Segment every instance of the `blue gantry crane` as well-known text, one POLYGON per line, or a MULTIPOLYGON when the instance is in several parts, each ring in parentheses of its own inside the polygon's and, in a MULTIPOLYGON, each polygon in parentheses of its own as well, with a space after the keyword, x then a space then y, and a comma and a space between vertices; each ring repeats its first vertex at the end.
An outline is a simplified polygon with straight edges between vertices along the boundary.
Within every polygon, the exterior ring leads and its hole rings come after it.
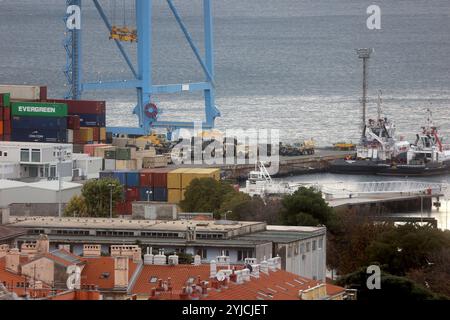
MULTIPOLYGON (((67 57, 65 72, 69 89, 66 99, 81 100, 83 92, 94 90, 129 89, 135 89, 137 93, 137 103, 133 113, 139 118, 139 127, 108 127, 107 131, 114 134, 147 135, 155 128, 166 128, 169 134, 179 128, 194 128, 194 121, 159 121, 161 112, 153 102, 152 97, 158 94, 169 94, 185 92, 204 91, 205 119, 203 123, 203 129, 210 129, 214 127, 215 119, 221 115, 215 104, 215 98, 213 28, 212 0, 203 0, 204 40, 204 56, 194 42, 175 5, 172 0, 166 0, 169 8, 204 73, 205 77, 204 82, 157 85, 153 83, 152 74, 152 28, 153 24, 152 17, 153 0, 131 0, 134 6, 136 25, 136 29, 130 29, 125 26, 119 27, 112 24, 103 7, 104 3, 97 0, 83 0, 87 1, 92 1, 122 57, 133 74, 133 78, 114 81, 102 81, 92 82, 84 81, 83 74, 83 54, 82 47, 83 35, 82 0, 66 0, 67 7, 74 6, 81 9, 81 28, 67 28, 64 44, 67 57), (137 67, 133 63, 122 41, 136 41, 137 49, 137 67)), ((65 17, 66 22, 72 13, 68 12, 65 17)))

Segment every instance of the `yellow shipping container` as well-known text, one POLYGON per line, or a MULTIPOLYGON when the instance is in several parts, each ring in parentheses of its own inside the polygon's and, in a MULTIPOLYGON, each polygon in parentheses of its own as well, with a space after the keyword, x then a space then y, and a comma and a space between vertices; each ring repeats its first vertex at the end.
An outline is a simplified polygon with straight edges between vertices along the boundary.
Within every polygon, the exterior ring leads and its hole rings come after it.
POLYGON ((93 129, 94 128, 83 127, 81 128, 80 129, 80 137, 83 142, 89 142, 93 141, 94 134, 93 129))
POLYGON ((183 173, 187 172, 189 169, 184 168, 180 168, 172 171, 168 173, 167 178, 167 185, 168 189, 182 189, 182 179, 183 173))
POLYGON ((137 164, 136 160, 116 160, 116 170, 137 170, 137 164))
POLYGON ((107 137, 106 133, 106 129, 105 127, 101 127, 100 130, 100 140, 102 141, 106 141, 107 137))
POLYGON ((182 189, 186 189, 194 179, 210 178, 214 179, 217 181, 221 180, 220 179, 220 169, 214 168, 192 168, 194 169, 190 169, 182 174, 182 189))
POLYGON ((182 190, 180 189, 168 189, 168 203, 173 204, 179 204, 182 199, 182 190))

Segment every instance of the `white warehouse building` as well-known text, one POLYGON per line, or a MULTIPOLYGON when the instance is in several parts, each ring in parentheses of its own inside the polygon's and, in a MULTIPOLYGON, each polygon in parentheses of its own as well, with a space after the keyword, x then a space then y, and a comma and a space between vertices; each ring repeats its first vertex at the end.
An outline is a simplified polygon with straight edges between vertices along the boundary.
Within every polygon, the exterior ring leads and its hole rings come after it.
MULTIPOLYGON (((27 183, 9 180, 0 180, 0 207, 11 207, 11 215, 31 215, 36 214, 37 211, 41 211, 41 215, 54 215, 56 214, 59 201, 59 181, 43 181, 32 183, 27 183)), ((80 184, 62 181, 61 196, 62 204, 68 203, 72 197, 81 194, 82 185, 80 184)))
POLYGON ((103 169, 103 158, 98 158, 90 157, 86 154, 73 154, 73 145, 69 144, 36 143, 22 142, 0 142, 0 179, 9 179, 25 181, 37 181, 45 179, 56 179, 59 175, 59 163, 61 163, 61 171, 62 179, 66 181, 71 181, 75 179, 81 180, 99 178, 99 174, 103 169), (62 154, 60 162, 60 152, 62 154))

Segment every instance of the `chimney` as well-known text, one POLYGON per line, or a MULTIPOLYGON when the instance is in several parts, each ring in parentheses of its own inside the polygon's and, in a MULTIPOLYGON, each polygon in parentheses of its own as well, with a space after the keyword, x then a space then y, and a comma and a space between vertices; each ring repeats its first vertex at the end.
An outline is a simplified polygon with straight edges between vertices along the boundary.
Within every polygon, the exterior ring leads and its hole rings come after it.
POLYGON ((154 256, 153 261, 154 261, 154 265, 166 265, 167 263, 167 258, 164 253, 164 250, 159 250, 159 254, 154 256))
POLYGON ((142 251, 140 247, 133 249, 133 253, 132 255, 133 261, 134 263, 138 263, 142 262, 142 251))
POLYGON ((1 245, 0 246, 0 258, 2 258, 6 256, 9 249, 9 245, 5 244, 1 245))
POLYGON ((281 265, 281 258, 278 254, 277 257, 275 259, 275 263, 276 269, 281 270, 282 266, 281 265))
POLYGON ((277 271, 277 265, 275 260, 277 259, 275 258, 270 258, 268 261, 268 266, 270 270, 270 271, 275 272, 277 271))
POLYGON ((242 284, 244 281, 242 274, 242 270, 238 270, 233 273, 236 275, 236 284, 242 284))
POLYGON ((182 293, 180 295, 180 300, 189 300, 189 293, 187 291, 186 287, 183 287, 182 289, 182 293))
POLYGON ((5 258, 5 269, 9 271, 17 274, 19 273, 20 257, 20 253, 19 249, 15 248, 12 248, 7 254, 5 258))
POLYGON ((44 254, 49 252, 49 239, 47 235, 43 234, 41 234, 38 239, 36 243, 36 249, 38 254, 44 254))
POLYGON ((98 245, 86 244, 84 245, 83 246, 83 257, 100 257, 101 255, 101 245, 98 245))
POLYGON ((260 272, 261 272, 268 275, 269 273, 269 265, 264 256, 264 260, 261 262, 260 267, 260 272))
POLYGON ((173 255, 172 255, 168 257, 168 261, 169 265, 174 266, 178 265, 179 263, 179 257, 175 254, 173 255))
POLYGON ((144 265, 153 265, 154 261, 154 256, 152 252, 152 248, 147 247, 147 252, 144 256, 144 265))
POLYGON ((241 270, 242 280, 245 281, 250 281, 250 271, 247 267, 246 269, 241 270))
POLYGON ((197 255, 195 255, 194 259, 194 263, 192 263, 196 266, 200 266, 201 264, 201 256, 197 255))
POLYGON ((114 287, 117 288, 122 288, 124 289, 128 287, 129 283, 129 259, 128 257, 120 256, 116 256, 114 259, 114 287))
POLYGON ((215 278, 217 273, 217 265, 215 260, 211 260, 210 265, 210 278, 215 278))

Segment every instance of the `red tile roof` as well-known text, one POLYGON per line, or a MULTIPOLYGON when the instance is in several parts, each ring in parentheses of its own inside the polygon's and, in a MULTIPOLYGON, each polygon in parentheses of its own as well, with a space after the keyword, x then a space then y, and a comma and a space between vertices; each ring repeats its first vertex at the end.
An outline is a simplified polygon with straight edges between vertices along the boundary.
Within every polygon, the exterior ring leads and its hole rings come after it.
MULTIPOLYGON (((110 257, 97 257, 95 258, 82 258, 82 260, 85 264, 81 274, 81 281, 82 285, 94 285, 98 286, 100 290, 114 289, 114 258, 110 257), (110 275, 107 277, 102 277, 102 275, 107 273, 110 275)), ((138 265, 130 259, 129 262, 129 279, 131 279, 136 270, 138 265)))
MULTIPOLYGON (((29 288, 19 287, 18 284, 30 282, 31 280, 30 278, 13 273, 6 270, 6 262, 5 257, 0 258, 0 283, 3 283, 7 290, 10 292, 16 293, 19 297, 24 295, 29 294, 34 297, 44 297, 50 294, 51 288, 43 283, 43 289, 34 289, 31 287, 29 288)), ((20 257, 21 262, 28 258, 25 257, 20 257)))
MULTIPOLYGON (((158 287, 157 279, 165 280, 171 279, 172 292, 163 292, 158 294, 157 298, 161 300, 178 300, 183 287, 185 287, 190 278, 194 278, 196 284, 199 277, 201 281, 210 281, 208 296, 201 298, 209 300, 300 300, 299 291, 315 287, 322 283, 318 281, 304 278, 282 270, 271 272, 268 275, 261 273, 259 278, 251 277, 251 280, 242 284, 237 284, 230 281, 227 288, 221 288, 219 292, 215 289, 211 288, 211 282, 209 278, 210 272, 210 266, 205 264, 198 266, 189 265, 167 266, 162 266, 150 265, 144 266, 134 286, 131 290, 131 294, 136 294, 142 296, 150 296, 152 289, 158 287), (150 282, 152 278, 157 281, 152 283, 150 282)), ((344 292, 344 288, 330 285, 327 285, 327 294, 332 296, 344 292)))
POLYGON ((172 288, 173 286, 174 299, 179 299, 179 294, 181 293, 181 289, 185 286, 187 281, 191 278, 196 278, 200 276, 200 280, 208 280, 210 273, 210 269, 209 265, 202 265, 198 266, 190 265, 165 266, 147 265, 142 268, 141 274, 138 277, 136 282, 132 289, 132 294, 149 295, 152 289, 158 286, 158 283, 150 283, 150 279, 153 277, 165 281, 171 278, 172 288))

